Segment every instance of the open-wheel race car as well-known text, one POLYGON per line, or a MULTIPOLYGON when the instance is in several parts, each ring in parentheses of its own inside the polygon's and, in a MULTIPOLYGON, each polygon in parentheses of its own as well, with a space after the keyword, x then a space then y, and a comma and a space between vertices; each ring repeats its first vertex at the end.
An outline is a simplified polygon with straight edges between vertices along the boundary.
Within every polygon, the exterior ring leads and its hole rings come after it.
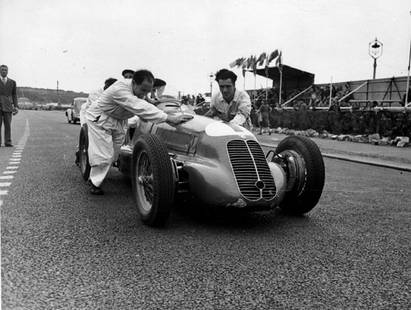
MULTIPOLYGON (((245 128, 195 114, 193 119, 176 127, 165 123, 156 124, 140 120, 134 128, 128 128, 125 142, 121 149, 117 165, 122 172, 131 178, 135 204, 143 222, 151 226, 161 226, 166 223, 173 205, 179 195, 189 196, 199 200, 204 204, 224 208, 239 208, 252 211, 273 209, 279 207, 288 214, 305 214, 315 207, 321 196, 325 179, 324 163, 320 151, 315 143, 308 138, 297 136, 290 136, 281 141, 275 150, 270 150, 265 154, 256 137, 245 128)), ((88 142, 87 127, 82 127, 80 135, 80 167, 83 177, 87 181, 90 169, 87 153, 88 142)), ((168 113, 184 113, 184 107, 176 103, 163 103, 157 106, 168 113)))

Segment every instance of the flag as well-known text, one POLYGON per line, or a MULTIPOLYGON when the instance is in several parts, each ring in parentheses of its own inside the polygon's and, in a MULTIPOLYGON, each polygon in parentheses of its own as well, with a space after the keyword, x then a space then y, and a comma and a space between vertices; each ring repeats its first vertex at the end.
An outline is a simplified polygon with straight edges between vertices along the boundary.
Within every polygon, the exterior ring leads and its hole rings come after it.
POLYGON ((282 71, 282 52, 280 51, 276 61, 276 66, 280 69, 278 70, 282 71))
POLYGON ((265 60, 266 60, 266 56, 267 57, 265 52, 264 52, 258 57, 257 61, 258 65, 262 66, 263 65, 265 60))
POLYGON ((245 59, 245 58, 242 57, 237 59, 236 60, 228 65, 232 68, 238 66, 236 67, 240 67, 243 63, 245 59))
POLYGON ((248 64, 247 68, 251 68, 254 74, 256 74, 257 58, 256 56, 252 55, 248 60, 248 64))
POLYGON ((249 69, 251 67, 252 63, 252 56, 250 56, 246 61, 247 67, 245 68, 249 69))
POLYGON ((268 58, 267 65, 274 59, 279 55, 278 50, 274 50, 270 55, 268 58))
POLYGON ((243 77, 245 77, 245 73, 247 68, 247 60, 245 59, 242 64, 242 71, 243 77))

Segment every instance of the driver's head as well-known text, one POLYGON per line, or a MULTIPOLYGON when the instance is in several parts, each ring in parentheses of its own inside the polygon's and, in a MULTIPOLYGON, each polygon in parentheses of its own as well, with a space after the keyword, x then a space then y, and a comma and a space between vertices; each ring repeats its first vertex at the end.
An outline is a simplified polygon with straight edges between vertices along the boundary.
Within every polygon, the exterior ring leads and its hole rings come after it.
POLYGON ((132 80, 132 87, 134 95, 141 99, 145 98, 148 93, 152 90, 154 82, 154 77, 152 73, 150 71, 146 70, 139 70, 134 73, 132 80))
POLYGON ((126 79, 132 79, 134 72, 134 71, 130 69, 126 69, 122 71, 122 76, 126 79))
POLYGON ((229 102, 233 99, 235 91, 235 83, 237 79, 237 75, 233 72, 229 70, 225 69, 220 69, 216 74, 216 78, 214 79, 218 82, 219 88, 224 99, 228 102, 229 102))
POLYGON ((153 87, 153 91, 155 91, 155 95, 159 98, 163 95, 165 89, 166 83, 164 80, 157 78, 156 77, 154 83, 153 87))

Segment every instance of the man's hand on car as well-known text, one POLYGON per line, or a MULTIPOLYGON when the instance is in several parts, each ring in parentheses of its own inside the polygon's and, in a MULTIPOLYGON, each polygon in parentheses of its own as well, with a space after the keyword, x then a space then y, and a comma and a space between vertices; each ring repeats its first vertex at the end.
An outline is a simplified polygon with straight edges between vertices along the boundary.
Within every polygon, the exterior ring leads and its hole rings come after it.
POLYGON ((187 114, 183 114, 177 115, 169 114, 167 118, 166 122, 172 125, 177 125, 192 119, 193 117, 193 115, 187 114))

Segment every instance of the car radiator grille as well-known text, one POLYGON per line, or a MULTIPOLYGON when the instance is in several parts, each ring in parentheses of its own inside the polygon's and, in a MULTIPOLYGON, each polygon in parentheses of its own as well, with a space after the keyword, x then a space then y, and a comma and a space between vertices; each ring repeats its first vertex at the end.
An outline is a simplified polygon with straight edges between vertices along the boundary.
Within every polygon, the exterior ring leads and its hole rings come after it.
POLYGON ((233 140, 227 143, 227 149, 233 171, 241 194, 246 198, 250 200, 258 200, 262 198, 266 200, 270 200, 274 198, 276 191, 275 184, 263 152, 258 142, 251 140, 246 141, 242 140, 233 140))

